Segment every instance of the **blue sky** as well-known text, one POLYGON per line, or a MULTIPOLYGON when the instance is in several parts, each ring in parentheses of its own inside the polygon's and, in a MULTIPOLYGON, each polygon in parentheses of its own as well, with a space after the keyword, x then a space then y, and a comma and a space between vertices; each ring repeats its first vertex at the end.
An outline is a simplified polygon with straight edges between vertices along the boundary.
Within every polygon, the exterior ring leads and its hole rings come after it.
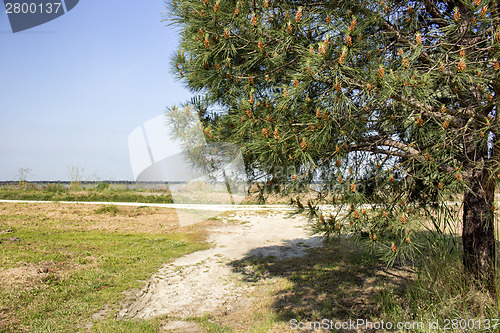
POLYGON ((180 82, 176 82, 170 72, 170 58, 177 48, 177 32, 160 20, 164 17, 164 0, 105 0, 81 0, 76 7, 61 17, 40 26, 17 33, 12 33, 3 3, 0 3, 0 180, 16 180, 19 168, 30 168, 28 180, 69 180, 71 167, 83 169, 83 180, 133 180, 128 151, 128 136, 134 128, 146 121, 165 112, 166 108, 189 100, 191 95, 180 82))

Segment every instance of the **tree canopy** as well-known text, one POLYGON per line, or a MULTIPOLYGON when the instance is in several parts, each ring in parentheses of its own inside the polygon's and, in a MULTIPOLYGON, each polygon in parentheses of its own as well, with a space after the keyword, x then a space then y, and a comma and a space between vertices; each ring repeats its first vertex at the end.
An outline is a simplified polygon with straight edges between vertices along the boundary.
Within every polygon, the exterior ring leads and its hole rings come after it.
MULTIPOLYGON (((249 172, 265 177, 267 187, 285 183, 289 192, 297 194, 303 184, 318 183, 317 198, 331 200, 346 207, 328 215, 316 210, 314 200, 308 203, 316 219, 316 231, 329 235, 339 232, 369 235, 370 242, 377 243, 392 257, 415 251, 414 235, 424 212, 432 221, 436 230, 442 230, 441 222, 429 208, 430 203, 437 205, 446 220, 454 215, 447 203, 458 199, 455 194, 463 192, 463 242, 465 266, 477 277, 493 282, 495 249, 493 226, 495 184, 500 177, 497 134, 500 57, 499 7, 496 1, 478 0, 363 1, 209 0, 170 0, 168 19, 181 28, 181 40, 178 53, 173 59, 174 73, 195 93, 204 95, 208 103, 220 109, 214 118, 206 114, 210 108, 203 108, 206 135, 212 140, 236 142, 241 145, 249 172)), ((308 204, 298 199, 294 203, 301 208, 308 204)))

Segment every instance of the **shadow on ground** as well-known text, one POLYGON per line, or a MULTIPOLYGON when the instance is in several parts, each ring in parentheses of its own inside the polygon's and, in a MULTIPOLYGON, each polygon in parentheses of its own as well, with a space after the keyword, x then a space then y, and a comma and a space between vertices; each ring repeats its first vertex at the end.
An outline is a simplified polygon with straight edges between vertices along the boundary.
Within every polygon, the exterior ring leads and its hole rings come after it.
MULTIPOLYGON (((274 256, 263 257, 260 253, 270 253, 281 252, 275 247, 266 252, 264 248, 252 250, 242 259, 231 263, 234 270, 242 275, 247 282, 257 282, 261 280, 279 277, 279 284, 274 290, 272 308, 281 320, 288 322, 293 319, 301 321, 318 321, 324 319, 331 319, 335 321, 344 321, 360 319, 367 319, 372 320, 381 319, 381 308, 378 304, 378 295, 377 291, 383 288, 394 290, 394 298, 403 290, 412 276, 411 272, 401 267, 387 269, 365 246, 343 239, 339 239, 324 247, 318 248, 311 248, 307 256, 282 259, 274 256)), ((292 244, 284 244, 282 248, 290 248, 292 244)))

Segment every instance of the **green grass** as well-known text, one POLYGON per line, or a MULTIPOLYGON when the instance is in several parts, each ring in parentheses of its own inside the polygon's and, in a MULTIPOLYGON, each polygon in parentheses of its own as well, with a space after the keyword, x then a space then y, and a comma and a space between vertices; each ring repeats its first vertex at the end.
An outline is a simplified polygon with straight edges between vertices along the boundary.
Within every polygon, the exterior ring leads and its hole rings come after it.
POLYGON ((161 191, 153 191, 130 190, 126 188, 117 188, 107 185, 100 185, 108 183, 100 183, 94 188, 64 188, 61 184, 55 183, 40 187, 32 184, 27 184, 24 186, 0 186, 0 199, 7 200, 26 200, 49 201, 70 201, 93 202, 132 202, 155 203, 173 203, 172 197, 169 192, 161 191))
POLYGON ((0 292, 0 332, 85 332, 90 323, 94 331, 101 332, 117 331, 126 332, 149 332, 158 330, 159 324, 158 320, 146 321, 116 321, 111 318, 118 308, 119 301, 125 297, 124 292, 136 288, 140 288, 161 265, 187 253, 207 248, 202 232, 172 232, 167 234, 134 232, 129 233, 79 229, 63 227, 64 222, 48 216, 36 223, 24 223, 35 216, 13 219, 8 215, 0 215, 0 261, 0 275, 4 274, 0 283, 0 288, 6 288, 0 292), (92 321, 91 315, 103 309, 107 305, 110 309, 104 320, 92 321))
POLYGON ((118 207, 115 205, 102 205, 94 212, 97 214, 110 213, 108 214, 116 215, 118 212, 118 207))
MULTIPOLYGON (((418 321, 427 323, 438 321, 442 329, 447 322, 451 328, 450 320, 461 320, 464 326, 468 322, 469 328, 477 328, 466 331, 471 332, 500 331, 500 325, 493 329, 478 329, 478 323, 485 323, 485 319, 500 319, 499 299, 493 298, 489 295, 485 288, 481 288, 479 283, 473 282, 465 270, 460 256, 455 252, 451 252, 443 246, 443 251, 432 253, 423 258, 411 282, 403 288, 389 288, 381 290, 377 295, 377 300, 381 305, 387 319, 393 321, 418 321)), ((427 326, 417 332, 435 332, 427 326)))
POLYGON ((92 332, 106 333, 110 332, 117 333, 157 333, 161 325, 161 319, 141 320, 131 320, 127 321, 123 320, 113 320, 109 319, 104 321, 95 323, 95 324, 92 328, 92 332))

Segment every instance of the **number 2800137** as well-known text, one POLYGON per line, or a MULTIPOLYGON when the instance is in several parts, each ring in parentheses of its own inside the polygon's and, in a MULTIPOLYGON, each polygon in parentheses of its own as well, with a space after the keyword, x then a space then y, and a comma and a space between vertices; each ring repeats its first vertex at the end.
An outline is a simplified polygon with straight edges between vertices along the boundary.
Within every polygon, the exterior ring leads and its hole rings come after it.
POLYGON ((50 14, 54 13, 57 14, 61 9, 62 3, 58 2, 34 3, 24 2, 26 3, 5 3, 6 11, 7 14, 50 14))

